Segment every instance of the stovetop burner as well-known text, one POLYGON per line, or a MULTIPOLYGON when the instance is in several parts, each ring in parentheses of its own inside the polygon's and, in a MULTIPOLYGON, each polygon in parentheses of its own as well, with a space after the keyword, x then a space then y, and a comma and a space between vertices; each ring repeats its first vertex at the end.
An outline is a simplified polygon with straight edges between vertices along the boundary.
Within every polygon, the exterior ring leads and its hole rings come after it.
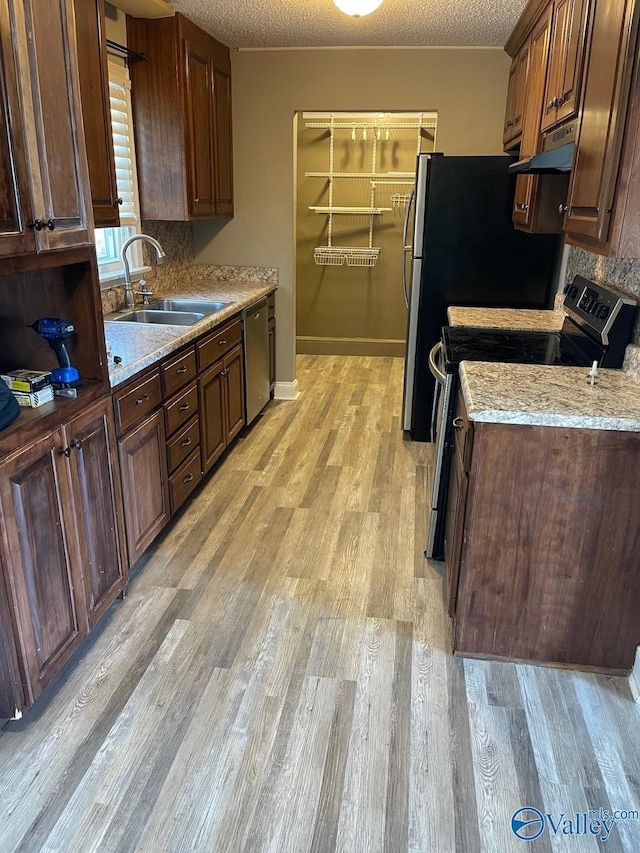
POLYGON ((508 330, 480 327, 443 327, 442 334, 446 372, 457 372, 459 364, 463 360, 533 364, 550 364, 580 366, 590 366, 595 359, 602 365, 606 354, 605 348, 572 325, 568 331, 550 332, 508 330))

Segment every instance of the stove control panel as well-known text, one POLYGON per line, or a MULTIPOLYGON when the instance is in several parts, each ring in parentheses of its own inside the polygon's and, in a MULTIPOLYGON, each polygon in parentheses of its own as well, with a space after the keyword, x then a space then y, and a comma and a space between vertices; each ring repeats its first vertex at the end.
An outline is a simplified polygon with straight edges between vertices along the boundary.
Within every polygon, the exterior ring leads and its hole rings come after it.
POLYGON ((609 345, 613 341, 624 348, 629 341, 635 316, 636 302, 632 298, 618 293, 608 288, 577 275, 565 288, 564 307, 572 320, 599 340, 605 345, 609 345))

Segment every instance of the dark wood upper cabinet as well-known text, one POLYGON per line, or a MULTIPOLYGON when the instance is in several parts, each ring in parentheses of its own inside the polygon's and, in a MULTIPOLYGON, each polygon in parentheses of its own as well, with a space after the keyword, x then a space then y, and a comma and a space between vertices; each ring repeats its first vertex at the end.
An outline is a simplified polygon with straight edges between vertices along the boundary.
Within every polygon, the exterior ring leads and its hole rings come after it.
POLYGON ((214 106, 211 95, 214 83, 213 64, 205 43, 203 50, 193 41, 185 38, 183 42, 186 74, 186 84, 187 132, 186 136, 190 195, 188 202, 193 216, 210 216, 215 214, 215 154, 213 142, 214 136, 214 106))
POLYGON ((94 221, 96 227, 118 227, 120 223, 111 120, 104 8, 104 0, 74 0, 83 120, 94 221))
POLYGON ((31 199, 31 227, 35 232, 35 243, 38 251, 69 248, 90 243, 92 218, 80 96, 73 8, 72 0, 52 0, 46 3, 38 3, 34 0, 7 0, 17 61, 21 108, 21 115, 31 199))
POLYGON ((522 135, 524 110, 529 69, 530 53, 530 45, 528 41, 520 50, 512 62, 510 70, 505 121, 503 133, 503 144, 505 151, 511 150, 520 142, 522 135))
POLYGON ((216 213, 232 216, 233 212, 233 161, 232 138, 231 83, 231 71, 228 51, 222 52, 218 48, 214 70, 215 105, 216 179, 216 213))
POLYGON ((543 101, 542 122, 542 130, 547 130, 560 123, 573 117, 577 112, 583 61, 588 0, 558 0, 553 5, 553 16, 552 37, 549 55, 549 65, 543 101))
MULTIPOLYGON (((559 233, 562 229, 562 217, 558 211, 566 199, 567 182, 564 177, 553 176, 519 175, 516 180, 513 214, 513 222, 519 229, 536 233, 559 233)), ((520 152, 521 157, 532 156, 540 152, 541 137, 540 130, 543 94, 546 86, 552 22, 552 7, 549 5, 537 23, 528 42, 530 55, 520 152)))
POLYGON ((7 0, 0 0, 0 110, 2 114, 0 122, 0 255, 11 255, 35 251, 35 233, 26 224, 32 220, 31 205, 28 183, 17 84, 18 73, 11 33, 11 22, 7 0))
POLYGON ((627 257, 640 257, 640 188, 638 184, 639 129, 640 101, 638 95, 636 47, 640 6, 635 0, 609 0, 606 4, 594 2, 588 27, 582 114, 578 132, 565 226, 571 240, 599 253, 627 257))
POLYGON ((158 19, 127 18, 128 44, 130 48, 147 56, 147 61, 135 63, 131 69, 133 107, 142 218, 185 221, 233 215, 233 201, 230 72, 230 51, 179 13, 172 18, 158 19))

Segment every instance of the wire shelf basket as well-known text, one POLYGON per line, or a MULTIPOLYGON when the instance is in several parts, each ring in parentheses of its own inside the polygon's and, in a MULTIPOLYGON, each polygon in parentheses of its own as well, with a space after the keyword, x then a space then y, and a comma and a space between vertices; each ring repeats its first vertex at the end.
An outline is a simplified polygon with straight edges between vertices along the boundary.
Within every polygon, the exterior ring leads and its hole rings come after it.
POLYGON ((325 246, 323 247, 317 247, 314 251, 314 260, 317 265, 330 266, 341 266, 346 262, 347 266, 358 267, 375 267, 381 248, 355 247, 325 246))
POLYGON ((365 249, 351 250, 346 256, 346 262, 348 266, 357 267, 375 267, 379 255, 380 249, 370 248, 365 249))
POLYGON ((344 264, 345 260, 345 256, 342 250, 337 250, 333 247, 319 247, 314 250, 314 260, 316 265, 327 266, 340 266, 344 264))

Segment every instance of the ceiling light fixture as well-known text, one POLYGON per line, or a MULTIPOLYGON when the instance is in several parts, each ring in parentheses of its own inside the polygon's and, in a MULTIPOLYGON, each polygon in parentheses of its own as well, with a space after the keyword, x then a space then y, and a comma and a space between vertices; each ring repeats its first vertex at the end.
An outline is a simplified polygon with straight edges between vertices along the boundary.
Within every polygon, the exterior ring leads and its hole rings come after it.
POLYGON ((353 17, 359 17, 367 15, 373 12, 382 4, 383 0, 333 0, 334 4, 344 13, 353 17))

